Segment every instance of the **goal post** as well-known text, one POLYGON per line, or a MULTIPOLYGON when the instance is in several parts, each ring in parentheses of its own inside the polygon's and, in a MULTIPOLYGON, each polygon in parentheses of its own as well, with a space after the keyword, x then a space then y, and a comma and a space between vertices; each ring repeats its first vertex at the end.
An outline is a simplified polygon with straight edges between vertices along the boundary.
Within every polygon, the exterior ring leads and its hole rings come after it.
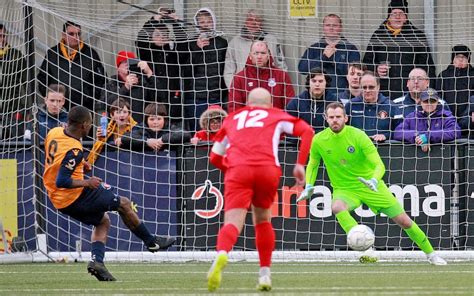
MULTIPOLYGON (((111 225, 106 250, 106 261, 208 261, 213 258, 219 229, 223 222, 224 187, 223 174, 208 162, 209 142, 192 145, 189 140, 194 134, 192 123, 199 129, 200 118, 192 115, 207 109, 208 105, 221 105, 225 110, 229 96, 225 73, 230 53, 244 58, 235 68, 244 68, 248 52, 236 36, 246 36, 245 24, 264 26, 260 38, 268 41, 276 65, 289 73, 296 97, 307 89, 306 72, 299 68, 305 51, 326 34, 322 24, 325 16, 333 14, 341 17, 343 37, 356 47, 340 57, 344 62, 326 59, 318 64, 333 63, 348 64, 347 57, 356 50, 362 62, 367 53, 372 35, 386 19, 389 1, 309 1, 305 8, 292 6, 291 1, 275 0, 265 1, 153 1, 147 0, 125 1, 90 0, 86 1, 8 0, 0 9, 0 22, 3 26, 4 43, 0 45, 0 161, 16 159, 18 234, 25 242, 28 251, 0 255, 0 263, 64 260, 88 261, 90 256, 92 228, 57 212, 49 200, 42 181, 44 166, 44 129, 49 119, 43 90, 59 82, 68 88, 63 110, 75 104, 89 105, 94 118, 93 132, 83 141, 86 155, 93 147, 103 110, 113 120, 110 110, 113 101, 120 96, 127 101, 133 118, 141 125, 147 120, 146 105, 155 101, 163 104, 168 113, 166 129, 182 131, 181 138, 158 152, 148 151, 146 145, 135 151, 108 143, 99 154, 92 173, 109 183, 115 192, 130 199, 133 208, 153 234, 177 236, 177 243, 169 251, 149 254, 142 242, 127 229, 117 213, 110 213, 111 225), (145 60, 153 73, 148 75, 139 68, 137 80, 126 85, 127 74, 121 74, 120 65, 131 58, 145 60), (196 11, 208 11, 214 16, 215 25, 207 36, 200 33, 195 25, 196 11), (166 15, 164 25, 150 19, 160 7, 174 9, 182 20, 172 23, 166 15), (92 48, 88 56, 61 47, 60 39, 80 38, 80 46, 92 48), (69 58, 60 61, 70 69, 57 67, 59 58, 50 51, 58 45, 60 55, 67 51, 69 58), (212 49, 202 48, 196 43, 199 37, 212 39, 212 49), (80 28, 80 32, 64 32, 63 26, 68 20, 80 28), (6 55, 15 49, 15 55, 6 55)), ((418 146, 390 140, 376 145, 387 170, 384 179, 389 189, 429 238, 435 249, 448 260, 474 260, 474 158, 468 124, 462 138, 452 142, 431 145, 429 153, 423 152, 418 146)), ((331 186, 323 165, 319 170, 316 193, 311 200, 296 204, 296 198, 303 188, 296 185, 291 173, 296 160, 297 148, 293 140, 283 138, 278 152, 283 174, 272 211, 276 240, 274 259, 280 261, 354 261, 359 253, 348 250, 345 234, 331 212, 331 186)), ((436 71, 429 78, 433 87, 443 87, 441 72, 453 68, 453 59, 459 53, 470 60, 470 51, 453 52, 453 46, 462 44, 471 49, 474 45, 473 4, 468 1, 432 1, 410 0, 406 13, 408 20, 425 34, 436 71)), ((376 237, 374 246, 382 261, 425 260, 423 254, 399 227, 383 215, 376 216, 368 207, 361 207, 353 213, 357 221, 373 228, 376 237)), ((468 74, 453 78, 452 82, 465 81, 455 93, 449 89, 437 89, 444 101, 455 110, 474 111, 474 101, 452 101, 448 95, 474 92, 474 70, 468 74)), ((257 261, 253 227, 249 216, 230 259, 257 261)), ((347 89, 337 82, 345 80, 347 69, 342 66, 331 73, 336 84, 327 87, 339 95, 347 89)), ((401 98, 398 92, 407 93, 408 77, 398 77, 402 84, 399 90, 386 89, 391 102, 401 98)), ((394 76, 398 66, 406 66, 407 61, 386 60, 394 76)), ((307 113, 315 113, 314 120, 324 121, 314 105, 307 113)), ((392 51, 380 52, 380 48, 373 50, 374 56, 381 53, 391 59, 392 51)), ((374 117, 384 121, 386 114, 379 111, 374 117)), ((381 77, 382 85, 398 79, 381 77)), ((410 48, 395 54, 404 55, 412 53, 410 48)), ((10 177, 2 172, 0 184, 10 177)), ((269 85, 277 82, 271 77, 264 82, 269 85)), ((371 65, 376 72, 378 65, 372 60, 371 65)), ((4 192, 0 187, 0 207, 4 192)))

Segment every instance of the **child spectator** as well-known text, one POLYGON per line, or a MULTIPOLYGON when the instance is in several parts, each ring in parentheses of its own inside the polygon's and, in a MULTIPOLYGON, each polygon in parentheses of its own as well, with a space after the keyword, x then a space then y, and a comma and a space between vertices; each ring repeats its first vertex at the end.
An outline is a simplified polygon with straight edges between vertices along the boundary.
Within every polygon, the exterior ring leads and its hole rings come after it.
POLYGON ((145 119, 143 125, 137 125, 133 127, 130 133, 123 136, 123 145, 131 147, 132 150, 137 151, 158 151, 166 149, 171 145, 176 144, 182 144, 185 142, 189 141, 190 135, 189 133, 174 127, 175 126, 169 127, 167 111, 164 105, 156 103, 151 103, 146 106, 144 111, 145 113, 145 119))
POLYGON ((217 131, 221 128, 223 120, 227 117, 227 112, 222 109, 219 105, 211 105, 206 111, 201 114, 200 119, 200 124, 201 130, 195 133, 194 137, 191 140, 191 144, 197 145, 201 141, 214 141, 214 138, 217 133, 217 131))
POLYGON ((411 143, 421 146, 423 152, 429 152, 429 143, 442 143, 454 140, 461 136, 460 128, 456 121, 456 119, 451 112, 445 109, 439 102, 440 98, 434 89, 429 89, 421 93, 420 97, 422 110, 418 110, 408 114, 401 124, 395 128, 394 139, 411 143))
MULTIPOLYGON (((50 129, 60 126, 64 125, 67 121, 67 113, 64 107, 65 102, 66 90, 65 86, 61 84, 51 84, 47 90, 47 94, 44 100, 45 105, 38 108, 38 113, 37 111, 36 117, 38 124, 38 130, 40 141, 44 141, 45 138, 50 129)), ((31 133, 33 130, 33 124, 31 121, 27 126, 24 136, 24 140, 31 140, 31 133)))
POLYGON ((87 161, 92 165, 96 161, 104 146, 106 143, 110 147, 116 148, 123 147, 122 142, 122 137, 125 133, 130 132, 137 123, 131 116, 130 106, 128 102, 122 98, 118 98, 111 104, 109 112, 111 119, 107 127, 106 136, 103 136, 101 127, 97 127, 97 140, 88 156, 87 161))

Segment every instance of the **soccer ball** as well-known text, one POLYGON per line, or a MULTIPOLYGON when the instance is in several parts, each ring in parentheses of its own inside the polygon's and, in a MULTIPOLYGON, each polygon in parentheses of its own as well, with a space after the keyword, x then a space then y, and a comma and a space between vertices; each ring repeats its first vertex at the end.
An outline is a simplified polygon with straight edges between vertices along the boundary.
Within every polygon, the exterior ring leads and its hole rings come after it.
POLYGON ((356 251, 364 251, 368 249, 373 246, 375 239, 374 233, 371 228, 365 225, 357 225, 350 230, 347 236, 347 243, 349 247, 356 251))

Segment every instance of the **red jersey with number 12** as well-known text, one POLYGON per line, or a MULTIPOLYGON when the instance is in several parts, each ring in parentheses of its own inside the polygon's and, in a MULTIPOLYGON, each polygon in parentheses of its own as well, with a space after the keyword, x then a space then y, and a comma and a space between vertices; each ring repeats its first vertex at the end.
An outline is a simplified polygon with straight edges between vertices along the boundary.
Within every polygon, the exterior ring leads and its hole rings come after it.
POLYGON ((280 166, 278 155, 278 148, 281 137, 285 134, 294 135, 295 126, 300 125, 306 125, 302 128, 311 128, 307 123, 300 119, 292 116, 282 110, 274 108, 266 108, 251 106, 247 106, 231 114, 225 119, 222 127, 217 134, 214 140, 223 144, 226 148, 225 156, 227 164, 229 168, 241 165, 273 165, 280 166))

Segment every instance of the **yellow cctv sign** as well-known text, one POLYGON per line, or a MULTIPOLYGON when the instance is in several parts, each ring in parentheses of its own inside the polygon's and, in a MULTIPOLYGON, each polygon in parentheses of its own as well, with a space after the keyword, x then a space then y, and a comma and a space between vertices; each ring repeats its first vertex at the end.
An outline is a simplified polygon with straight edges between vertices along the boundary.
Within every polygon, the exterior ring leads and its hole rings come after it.
POLYGON ((315 17, 316 15, 317 0, 288 0, 289 12, 289 17, 292 18, 308 18, 315 17))

